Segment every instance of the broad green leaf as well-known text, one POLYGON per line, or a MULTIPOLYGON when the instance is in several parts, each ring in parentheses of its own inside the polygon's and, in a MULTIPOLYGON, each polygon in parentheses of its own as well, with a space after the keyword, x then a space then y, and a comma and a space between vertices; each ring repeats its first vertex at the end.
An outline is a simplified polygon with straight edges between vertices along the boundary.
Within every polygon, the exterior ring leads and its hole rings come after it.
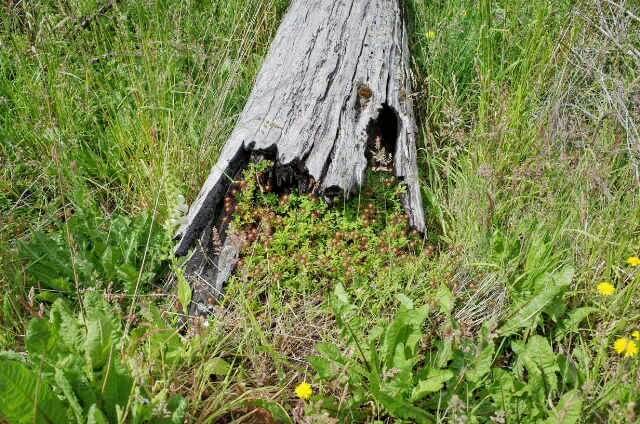
POLYGON ((565 291, 568 286, 563 284, 545 288, 542 292, 533 297, 529 302, 516 311, 517 312, 501 326, 498 331, 502 335, 507 335, 514 334, 521 328, 526 328, 531 326, 531 325, 546 306, 565 291))
POLYGON ((89 408, 88 415, 87 424, 108 424, 108 420, 107 419, 97 406, 98 405, 94 404, 89 408))
POLYGON ((523 375, 523 369, 527 369, 529 385, 534 389, 538 390, 542 393, 540 397, 545 398, 544 394, 554 393, 558 387, 558 379, 556 374, 560 372, 560 368, 557 361, 556 356, 547 340, 543 336, 535 335, 530 338, 525 345, 515 340, 512 344, 512 349, 518 355, 514 367, 514 371, 521 376, 523 375), (543 389, 548 388, 548 391, 543 389))
POLYGON ((183 359, 185 352, 185 345, 181 336, 177 329, 167 327, 165 328, 155 328, 149 332, 149 338, 147 346, 148 352, 151 357, 161 360, 171 365, 178 363, 183 359))
MULTIPOLYGON (((320 378, 324 380, 329 380, 333 378, 342 366, 346 364, 347 360, 336 346, 330 343, 317 343, 316 349, 320 355, 310 357, 309 362, 320 378)), ((356 372, 362 374, 366 374, 366 370, 358 364, 355 363, 348 367, 350 373, 356 372)))
POLYGON ((389 374, 387 376, 385 381, 380 384, 381 391, 392 397, 406 399, 410 397, 411 395, 414 383, 414 377, 411 367, 407 367, 402 369, 396 369, 388 370, 389 374))
POLYGON ((440 311, 446 315, 450 315, 453 309, 454 304, 454 300, 453 295, 450 289, 446 285, 441 285, 437 291, 436 296, 440 311))
POLYGON ((57 398, 50 385, 24 363, 0 358, 0 416, 13 424, 50 424, 65 423, 69 421, 68 408, 62 401, 57 398))
POLYGON ((57 329, 59 335, 61 340, 64 344, 66 350, 73 352, 81 352, 82 348, 82 339, 85 333, 81 327, 81 321, 70 311, 68 307, 62 299, 59 299, 52 305, 50 315, 50 321, 53 327, 57 329))
POLYGON ((115 334, 117 329, 112 316, 108 305, 99 294, 93 293, 85 297, 86 319, 86 337, 84 341, 84 350, 87 361, 94 370, 101 368, 111 359, 116 349, 116 345, 115 334))
POLYGON ((60 300, 61 293, 59 292, 45 291, 41 291, 40 293, 36 294, 35 299, 39 302, 52 304, 58 300, 60 300))
POLYGON ((183 398, 182 396, 176 395, 169 400, 168 404, 168 408, 172 413, 170 418, 169 423, 174 424, 183 424, 185 421, 185 417, 187 410, 188 404, 187 399, 183 398))
POLYGON ((87 335, 84 343, 87 360, 94 370, 100 369, 109 359, 109 357, 113 355, 115 351, 111 337, 112 328, 109 321, 105 319, 100 319, 95 316, 87 320, 87 335))
POLYGON ((98 372, 95 371, 96 381, 100 389, 99 394, 101 401, 101 407, 106 416, 112 421, 116 420, 118 408, 124 410, 128 404, 134 390, 133 380, 125 366, 120 364, 120 359, 116 352, 109 362, 109 367, 105 367, 98 372))
MULTIPOLYGON (((117 278, 122 281, 128 294, 133 294, 140 274, 140 269, 131 264, 125 263, 126 264, 119 265, 115 267, 117 278)), ((143 272, 141 275, 141 281, 146 281, 148 277, 149 273, 143 272)))
POLYGON ((316 348, 320 355, 310 357, 309 360, 312 366, 321 377, 326 376, 328 378, 344 367, 351 377, 356 378, 369 374, 365 368, 361 363, 354 361, 348 364, 348 360, 334 344, 326 343, 317 343, 316 348))
POLYGON ((396 295, 397 300, 399 301, 400 305, 402 305, 408 309, 414 309, 414 304, 412 300, 407 296, 401 293, 400 293, 396 295))
POLYGON ((362 333, 362 324, 360 318, 354 313, 355 306, 350 303, 349 297, 341 283, 338 283, 334 289, 334 293, 329 302, 336 318, 337 324, 343 336, 349 343, 355 347, 363 362, 370 368, 368 361, 369 361, 365 345, 363 347, 364 337, 361 337, 362 333))
POLYGON ((75 416, 78 423, 84 422, 83 411, 78 399, 73 390, 72 386, 64 374, 64 371, 60 368, 56 368, 54 377, 57 387, 61 390, 63 394, 75 416))
POLYGON ((417 309, 410 309, 403 303, 394 319, 388 327, 385 333, 381 354, 384 366, 388 368, 403 368, 411 365, 418 359, 415 352, 416 346, 422 335, 421 328, 427 315, 428 311, 426 307, 422 307, 417 309))
POLYGON ((575 268, 567 265, 552 273, 552 278, 555 282, 556 285, 568 286, 572 281, 574 277, 575 273, 575 268))
POLYGON ((483 377, 490 371, 493 362, 494 350, 494 345, 491 341, 480 353, 474 360, 471 365, 470 369, 467 370, 465 374, 465 378, 470 381, 475 383, 479 381, 483 377))
POLYGON ((75 293, 72 282, 77 279, 88 286, 98 280, 116 283, 118 288, 135 286, 138 273, 144 262, 143 283, 147 282, 150 277, 164 259, 170 250, 170 235, 148 214, 143 214, 133 219, 116 215, 105 216, 97 205, 85 200, 91 197, 84 193, 82 195, 76 194, 73 200, 76 213, 62 225, 52 231, 39 231, 34 233, 28 242, 21 242, 18 246, 18 256, 24 259, 27 264, 26 273, 46 287, 73 297, 75 293), (74 249, 70 248, 67 237, 69 230, 74 238, 74 249))
POLYGON ((566 319, 562 321, 559 327, 554 336, 555 340, 559 340, 563 339, 566 335, 573 332, 577 332, 581 323, 591 314, 599 310, 594 307, 582 307, 571 311, 566 319))
POLYGON ((510 405, 516 402, 512 399, 517 396, 519 390, 525 385, 512 373, 500 368, 493 368, 491 372, 491 378, 489 381, 488 390, 494 402, 499 405, 510 405))
MULTIPOLYGON (((154 405, 153 401, 140 394, 138 389, 136 389, 136 393, 132 395, 133 401, 130 408, 131 424, 141 424, 150 422, 153 417, 153 413, 154 405)), ((112 422, 123 422, 122 418, 123 416, 123 410, 120 405, 116 405, 115 414, 116 418, 115 419, 109 416, 112 422)))
POLYGON ((332 363, 328 360, 323 357, 319 356, 314 356, 307 358, 312 367, 318 374, 319 378, 326 381, 332 379, 336 373, 332 363))
POLYGON ((558 354, 557 356, 557 360, 560 371, 561 389, 563 392, 566 387, 573 388, 579 387, 584 379, 583 373, 587 371, 583 369, 579 371, 574 364, 566 355, 558 354))
POLYGON ((278 403, 274 401, 262 399, 257 399, 246 402, 248 405, 262 408, 268 411, 271 415, 273 420, 278 423, 290 424, 294 423, 289 416, 284 408, 278 403))
POLYGON ((444 386, 444 384, 452 378, 454 374, 450 370, 444 369, 430 369, 425 379, 419 381, 417 385, 413 390, 411 397, 411 401, 416 401, 425 397, 429 394, 441 390, 444 386))
POLYGON ((218 377, 224 377, 228 374, 231 369, 231 365, 223 359, 219 357, 214 357, 206 362, 204 368, 206 375, 214 375, 218 377))
POLYGON ((334 291, 334 295, 335 299, 339 304, 344 305, 348 305, 350 304, 350 300, 349 296, 346 292, 344 286, 340 283, 338 283, 335 288, 334 291))
POLYGON ((29 323, 26 334, 25 343, 28 352, 32 355, 40 355, 46 360, 55 361, 55 355, 53 355, 53 351, 59 348, 61 341, 55 328, 45 319, 34 318, 29 323))
POLYGON ((188 313, 192 298, 192 291, 191 287, 186 279, 184 275, 184 271, 179 267, 175 267, 175 273, 177 280, 177 291, 178 299, 182 307, 184 315, 188 313))
POLYGON ((406 339, 405 346, 410 349, 411 354, 415 355, 417 351, 417 347, 422 337, 423 333, 422 328, 429 312, 428 305, 423 305, 422 307, 416 308, 410 310, 406 309, 404 313, 408 314, 406 321, 411 326, 411 330, 406 339))
POLYGON ((79 355, 71 355, 64 360, 59 362, 59 364, 64 371, 65 378, 68 380, 72 387, 74 395, 76 395, 84 410, 87 405, 91 405, 98 402, 97 392, 99 392, 101 388, 96 388, 94 380, 89 380, 89 378, 94 379, 94 374, 88 375, 86 367, 83 361, 84 357, 79 355))
POLYGON ((12 351, 0 351, 0 360, 19 361, 17 362, 25 363, 27 359, 27 355, 25 354, 12 351))
POLYGON ((71 292, 73 288, 69 281, 73 281, 73 268, 67 265, 70 257, 67 245, 61 234, 48 235, 43 232, 35 232, 28 242, 18 242, 18 255, 23 259, 29 262, 26 271, 34 277, 34 280, 38 281, 48 288, 65 293, 71 292))
POLYGON ((445 367, 453 357, 453 347, 451 338, 444 338, 444 339, 436 341, 435 344, 437 347, 437 353, 435 357, 435 367, 440 368, 445 367))
MULTIPOLYGON (((567 306, 560 296, 559 296, 554 299, 544 308, 543 313, 547 315, 553 322, 558 323, 560 320, 566 313, 567 306)), ((553 285, 559 285, 569 287, 573 278, 576 270, 570 266, 565 266, 550 274, 550 277, 553 285)))
POLYGON ((343 364, 346 362, 346 359, 336 345, 331 343, 318 343, 316 346, 316 350, 325 358, 343 364))
POLYGON ((557 405, 551 411, 548 418, 545 423, 548 424, 573 424, 577 423, 581 416, 582 410, 582 405, 583 401, 582 398, 577 390, 573 390, 564 394, 560 399, 557 405))
POLYGON ((383 338, 387 325, 383 326, 379 325, 376 325, 370 329, 367 335, 367 340, 370 345, 376 345, 383 338))
POLYGON ((374 388, 371 388, 375 398, 380 401, 387 411, 394 417, 412 421, 419 423, 429 423, 434 422, 433 417, 426 411, 401 398, 396 397, 392 397, 374 388))

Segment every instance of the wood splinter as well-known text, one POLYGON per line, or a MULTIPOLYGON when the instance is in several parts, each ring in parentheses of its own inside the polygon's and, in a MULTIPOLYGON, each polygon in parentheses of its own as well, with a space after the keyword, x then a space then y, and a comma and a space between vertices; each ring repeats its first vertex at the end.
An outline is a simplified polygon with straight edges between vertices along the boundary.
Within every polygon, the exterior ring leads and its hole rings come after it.
POLYGON ((313 181, 319 193, 329 200, 355 193, 363 184, 372 143, 379 155, 376 161, 396 175, 407 187, 404 203, 411 226, 422 233, 426 230, 416 162, 416 127, 412 103, 409 70, 408 35, 400 0, 293 0, 272 43, 248 100, 237 124, 189 211, 185 224, 179 229, 176 255, 182 256, 194 249, 185 269, 194 291, 191 313, 196 314, 211 313, 210 299, 220 295, 237 262, 241 244, 238 237, 227 233, 228 219, 222 219, 224 209, 223 200, 231 184, 254 157, 269 157, 290 177, 313 181), (211 244, 212 236, 220 238, 222 246, 211 244))

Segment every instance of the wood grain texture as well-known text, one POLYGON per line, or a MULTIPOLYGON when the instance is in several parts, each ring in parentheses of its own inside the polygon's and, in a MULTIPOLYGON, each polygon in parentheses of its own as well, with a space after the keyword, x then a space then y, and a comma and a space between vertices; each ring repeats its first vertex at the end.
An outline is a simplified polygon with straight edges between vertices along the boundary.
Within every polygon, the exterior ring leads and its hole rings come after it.
MULTIPOLYGON (((314 179, 322 193, 327 197, 353 194, 363 185, 367 163, 366 151, 371 134, 368 130, 383 108, 393 113, 397 135, 394 145, 393 171, 406 185, 405 206, 412 226, 424 233, 425 225, 416 160, 416 128, 411 97, 407 32, 400 0, 292 0, 255 82, 253 90, 238 121, 219 158, 190 209, 186 222, 180 230, 176 254, 184 255, 197 244, 203 246, 230 182, 246 164, 251 152, 267 152, 276 159, 278 165, 287 165, 314 179)), ((200 264, 191 270, 196 273, 204 271, 201 263, 209 261, 214 269, 216 259, 200 258, 200 264)), ((206 280, 217 281, 212 275, 201 275, 206 280)))

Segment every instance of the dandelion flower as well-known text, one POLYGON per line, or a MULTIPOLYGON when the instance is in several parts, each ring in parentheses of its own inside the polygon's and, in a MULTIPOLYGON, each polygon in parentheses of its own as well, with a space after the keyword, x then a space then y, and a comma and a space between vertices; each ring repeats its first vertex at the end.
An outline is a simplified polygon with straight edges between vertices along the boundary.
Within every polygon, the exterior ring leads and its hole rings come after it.
POLYGON ((619 354, 623 354, 626 350, 627 345, 630 340, 625 337, 617 339, 614 343, 614 350, 619 354))
POLYGON ((625 357, 633 357, 637 355, 638 353, 638 347, 636 343, 632 340, 631 339, 627 345, 627 348, 625 353, 625 357))
POLYGON ((296 396, 300 398, 300 399, 307 400, 313 395, 313 390, 310 384, 306 382, 303 382, 296 386, 295 391, 296 396))
POLYGON ((631 333, 631 334, 634 339, 638 341, 640 341, 640 331, 636 330, 631 333))
POLYGON ((634 267, 640 266, 640 258, 637 256, 629 256, 631 257, 627 258, 626 263, 631 266, 634 267))
POLYGON ((426 34, 427 39, 432 40, 434 40, 436 37, 436 32, 432 30, 428 30, 426 34))
POLYGON ((609 296, 613 295, 615 291, 615 287, 612 283, 607 281, 603 281, 597 285, 597 290, 601 296, 609 296))
POLYGON ((614 349, 617 353, 626 357, 633 357, 637 355, 638 351, 638 347, 636 343, 632 340, 626 337, 622 337, 617 339, 614 343, 614 349))

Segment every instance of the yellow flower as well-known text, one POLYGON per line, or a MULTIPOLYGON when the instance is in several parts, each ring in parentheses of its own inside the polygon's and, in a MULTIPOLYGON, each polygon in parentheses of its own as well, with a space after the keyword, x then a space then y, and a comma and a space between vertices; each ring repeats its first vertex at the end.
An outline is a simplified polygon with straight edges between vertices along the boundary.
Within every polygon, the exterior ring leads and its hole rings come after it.
POLYGON ((306 382, 303 382, 296 386, 295 391, 296 396, 300 398, 300 399, 307 400, 313 395, 313 390, 310 384, 306 382))
POLYGON ((631 334, 634 339, 638 341, 640 341, 640 331, 636 330, 631 333, 631 334))
POLYGON ((629 266, 635 267, 640 266, 640 258, 637 256, 630 256, 626 261, 629 266))
POLYGON ((436 38, 436 32, 432 30, 428 30, 426 34, 427 39, 432 40, 436 38))
POLYGON ((615 291, 615 287, 612 283, 607 281, 603 281, 597 285, 597 289, 599 293, 603 296, 609 296, 613 295, 615 291))
POLYGON ((626 337, 622 337, 617 339, 614 343, 614 349, 617 353, 626 357, 633 357, 637 355, 638 351, 638 347, 636 343, 632 340, 626 337))
POLYGON ((630 340, 627 346, 626 352, 625 353, 625 357, 633 357, 637 355, 638 353, 638 347, 636 343, 634 341, 630 340))

